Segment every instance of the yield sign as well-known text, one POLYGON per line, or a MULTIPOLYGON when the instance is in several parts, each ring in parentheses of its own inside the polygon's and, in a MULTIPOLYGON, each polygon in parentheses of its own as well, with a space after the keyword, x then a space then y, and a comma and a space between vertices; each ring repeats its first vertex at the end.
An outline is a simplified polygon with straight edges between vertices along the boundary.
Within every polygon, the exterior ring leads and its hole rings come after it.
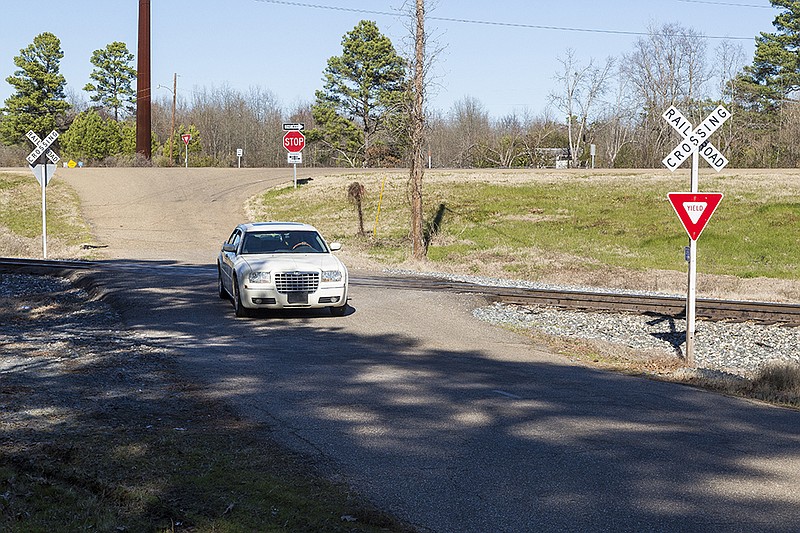
POLYGON ((723 197, 723 193, 681 193, 673 192, 668 194, 668 198, 687 232, 691 240, 697 240, 723 197))
POLYGON ((37 180, 42 187, 46 187, 49 183, 53 176, 56 170, 56 164, 39 164, 34 166, 29 164, 29 166, 37 180))
POLYGON ((181 137, 182 140, 187 147, 192 138, 191 134, 187 134, 182 134, 181 137))

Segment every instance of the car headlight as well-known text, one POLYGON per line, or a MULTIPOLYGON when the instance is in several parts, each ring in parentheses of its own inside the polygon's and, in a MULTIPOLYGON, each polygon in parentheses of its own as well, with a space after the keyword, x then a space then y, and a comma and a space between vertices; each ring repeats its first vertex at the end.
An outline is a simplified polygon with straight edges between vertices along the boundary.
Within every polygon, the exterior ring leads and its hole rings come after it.
POLYGON ((342 272, 338 270, 331 270, 327 271, 322 271, 321 280, 323 282, 338 282, 342 280, 342 272))
POLYGON ((257 271, 255 272, 250 272, 248 278, 250 283, 269 283, 271 278, 270 277, 270 271, 257 271))

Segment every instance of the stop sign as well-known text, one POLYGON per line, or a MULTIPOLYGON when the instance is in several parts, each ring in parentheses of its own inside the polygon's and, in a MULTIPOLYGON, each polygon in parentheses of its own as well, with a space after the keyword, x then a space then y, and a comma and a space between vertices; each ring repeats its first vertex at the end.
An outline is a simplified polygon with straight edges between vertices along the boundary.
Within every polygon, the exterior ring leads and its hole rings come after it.
POLYGON ((297 131, 288 131, 283 138, 283 142, 284 146, 288 151, 293 153, 302 151, 305 145, 305 137, 301 132, 297 131))

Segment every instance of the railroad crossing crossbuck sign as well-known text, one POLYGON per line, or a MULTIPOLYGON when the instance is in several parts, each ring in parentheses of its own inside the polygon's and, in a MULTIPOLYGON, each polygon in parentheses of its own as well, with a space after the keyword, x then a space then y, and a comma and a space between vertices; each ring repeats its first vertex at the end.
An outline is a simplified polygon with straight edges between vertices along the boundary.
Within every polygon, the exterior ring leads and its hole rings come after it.
POLYGON ((26 158, 30 168, 41 185, 42 195, 42 239, 43 257, 47 260, 47 234, 46 211, 46 188, 50 180, 55 173, 56 165, 60 160, 59 156, 49 148, 52 144, 59 136, 58 132, 54 130, 43 140, 32 130, 25 135, 35 146, 34 150, 26 158), (43 164, 38 163, 43 153, 50 162, 43 164))
POLYGON ((31 130, 25 135, 36 147, 26 158, 32 171, 42 187, 46 187, 55 172, 56 165, 60 161, 60 157, 50 148, 52 144, 59 136, 58 132, 54 130, 43 141, 37 134, 31 130), (52 164, 37 164, 43 153, 52 164))
POLYGON ((709 142, 708 138, 730 117, 730 113, 720 104, 699 126, 693 128, 691 123, 673 105, 661 115, 675 130, 682 135, 683 139, 661 162, 671 171, 675 170, 696 151, 719 173, 729 162, 721 152, 709 142))

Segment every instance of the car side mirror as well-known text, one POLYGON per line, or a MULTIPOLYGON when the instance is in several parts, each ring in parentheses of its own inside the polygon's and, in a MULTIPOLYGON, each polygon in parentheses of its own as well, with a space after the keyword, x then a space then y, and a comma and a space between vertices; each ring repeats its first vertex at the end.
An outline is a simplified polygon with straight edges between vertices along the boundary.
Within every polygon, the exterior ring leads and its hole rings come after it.
POLYGON ((224 243, 222 249, 223 252, 236 252, 236 245, 229 243, 224 243))
POLYGON ((331 251, 339 251, 342 247, 341 243, 335 242, 334 242, 330 244, 330 247, 331 251))

